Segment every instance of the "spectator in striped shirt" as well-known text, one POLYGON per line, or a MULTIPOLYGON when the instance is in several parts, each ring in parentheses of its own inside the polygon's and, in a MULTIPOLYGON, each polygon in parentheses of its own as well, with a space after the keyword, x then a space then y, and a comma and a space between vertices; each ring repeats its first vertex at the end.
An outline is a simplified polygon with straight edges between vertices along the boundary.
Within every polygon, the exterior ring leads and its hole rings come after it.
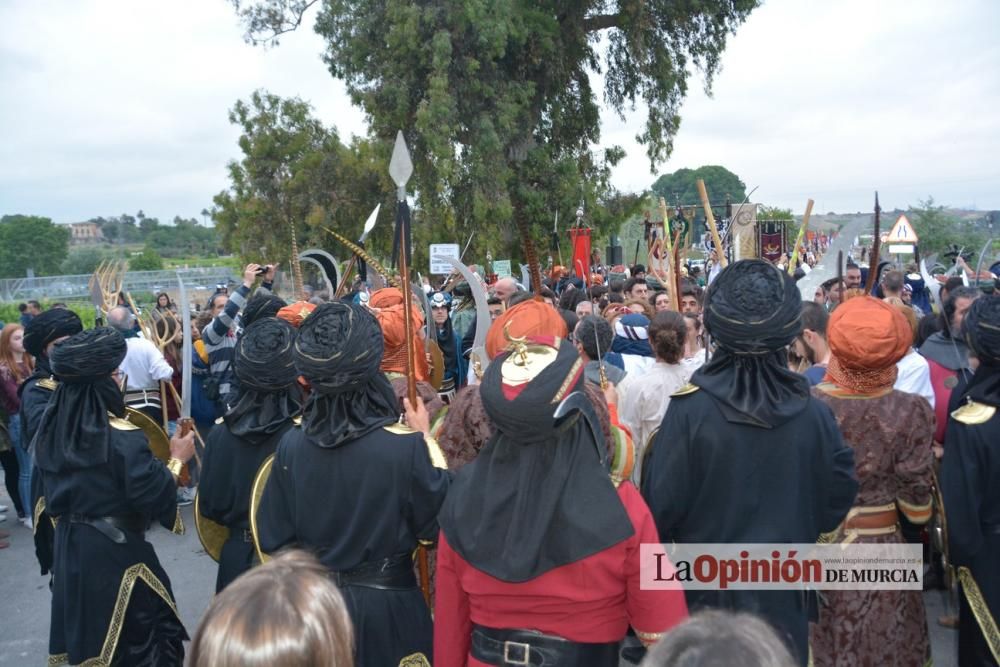
POLYGON ((239 314, 247 302, 251 290, 258 276, 262 276, 262 285, 257 289, 257 294, 269 294, 272 286, 277 264, 264 266, 253 263, 247 265, 243 273, 243 283, 230 295, 216 293, 209 301, 208 308, 213 314, 213 318, 201 333, 209 359, 210 375, 218 385, 217 391, 209 391, 209 397, 215 401, 217 415, 221 416, 225 409, 225 401, 232 388, 234 377, 232 367, 232 361, 234 357, 239 314))

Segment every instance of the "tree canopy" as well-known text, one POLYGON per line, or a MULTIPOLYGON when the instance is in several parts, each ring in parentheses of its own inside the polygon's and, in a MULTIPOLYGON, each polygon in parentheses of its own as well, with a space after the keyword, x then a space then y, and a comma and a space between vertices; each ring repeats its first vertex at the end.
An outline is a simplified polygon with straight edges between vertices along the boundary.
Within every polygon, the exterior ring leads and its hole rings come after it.
POLYGON ((706 187, 713 206, 722 203, 728 195, 734 206, 738 206, 746 197, 746 186, 738 176, 724 167, 716 165, 706 165, 693 170, 685 168, 661 176, 652 184, 652 189, 658 197, 663 197, 671 205, 680 205, 700 204, 701 200, 696 185, 697 180, 701 179, 705 181, 706 187))
POLYGON ((30 267, 39 276, 58 274, 62 261, 66 258, 71 231, 68 227, 56 225, 47 217, 21 215, 5 215, 0 220, 0 276, 7 278, 24 277, 30 267))
MULTIPOLYGON (((431 222, 438 240, 459 240, 475 229, 477 250, 519 247, 512 223, 523 230, 534 224, 533 234, 541 241, 556 213, 566 221, 583 201, 589 223, 601 236, 621 221, 621 196, 610 184, 610 169, 625 156, 619 146, 596 151, 600 138, 599 94, 609 108, 620 114, 642 101, 647 109, 646 121, 638 136, 652 164, 670 156, 691 71, 701 70, 709 88, 727 39, 757 5, 757 0, 702 0, 696 4, 664 0, 542 0, 534 2, 468 0, 446 3, 412 3, 405 0, 323 0, 315 28, 328 44, 324 58, 333 76, 345 81, 352 100, 366 112, 374 138, 386 146, 401 128, 411 149, 416 173, 411 183, 420 213, 414 228, 418 242, 422 233, 420 219, 431 222), (594 90, 595 74, 603 75, 603 91, 594 90)), ((249 41, 270 43, 299 24, 313 0, 232 0, 246 25, 249 41)))
MULTIPOLYGON (((963 220, 949 213, 946 207, 935 203, 934 197, 928 196, 927 200, 920 200, 918 206, 912 207, 908 216, 919 239, 920 255, 925 257, 931 254, 941 254, 948 251, 953 244, 977 255, 987 240, 987 232, 971 221, 963 220)), ((888 220, 883 214, 881 223, 883 232, 889 231, 896 219, 888 220)))
MULTIPOLYGON (((349 147, 341 143, 335 130, 326 127, 312 116, 310 105, 297 98, 282 98, 264 91, 256 91, 247 102, 238 101, 230 113, 230 121, 243 130, 238 142, 243 158, 229 164, 230 188, 216 195, 213 216, 221 233, 223 244, 246 259, 287 262, 291 255, 291 231, 294 224, 300 250, 316 244, 327 248, 336 243, 320 227, 327 226, 353 238, 358 236, 369 213, 380 202, 386 205, 392 204, 393 188, 387 172, 388 156, 380 154, 370 142, 356 139, 349 147)), ((390 226, 382 223, 373 233, 373 238, 386 244, 391 235, 390 226)))

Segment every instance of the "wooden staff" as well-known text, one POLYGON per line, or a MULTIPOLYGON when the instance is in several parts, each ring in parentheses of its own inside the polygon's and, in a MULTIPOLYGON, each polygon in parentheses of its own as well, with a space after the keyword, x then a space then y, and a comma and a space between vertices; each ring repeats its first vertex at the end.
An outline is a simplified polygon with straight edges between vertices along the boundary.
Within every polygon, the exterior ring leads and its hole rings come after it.
POLYGON ((659 205, 662 221, 664 244, 661 248, 665 251, 667 259, 667 267, 666 271, 671 309, 679 312, 680 308, 679 293, 677 287, 678 283, 675 274, 675 267, 672 238, 669 228, 668 214, 665 200, 662 196, 659 200, 659 205))
POLYGON ((795 268, 799 255, 799 249, 808 227, 814 202, 812 199, 808 199, 806 209, 803 217, 803 221, 796 240, 792 255, 790 259, 787 271, 790 276, 794 275, 795 268))
POLYGON ((719 262, 722 268, 726 267, 728 263, 717 227, 713 212, 709 200, 707 191, 703 179, 698 179, 696 183, 705 213, 706 217, 706 223, 710 231, 719 262))

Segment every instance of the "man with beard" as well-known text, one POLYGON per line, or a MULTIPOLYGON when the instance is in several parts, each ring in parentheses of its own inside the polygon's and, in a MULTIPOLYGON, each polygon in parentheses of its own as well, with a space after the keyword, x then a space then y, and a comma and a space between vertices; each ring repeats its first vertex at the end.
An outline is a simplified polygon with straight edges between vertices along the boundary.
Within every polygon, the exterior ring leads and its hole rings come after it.
MULTIPOLYGON (((76 314, 66 309, 51 309, 35 316, 25 329, 23 343, 25 350, 35 358, 35 369, 19 389, 21 404, 20 414, 23 441, 30 448, 44 412, 58 384, 53 378, 48 356, 54 345, 84 330, 82 322, 76 314)), ((40 472, 34 471, 32 477, 32 508, 25 508, 32 518, 36 553, 42 576, 52 569, 52 548, 54 536, 54 529, 45 508, 45 501, 40 472)))
POLYGON ((407 421, 417 431, 397 425, 398 403, 388 379, 379 371, 383 353, 383 335, 374 316, 364 306, 337 302, 321 305, 303 321, 292 351, 297 371, 310 383, 310 394, 304 406, 302 427, 288 430, 280 441, 256 519, 255 533, 262 551, 268 554, 293 545, 313 551, 342 591, 356 631, 356 664, 361 665, 423 665, 431 665, 432 629, 430 612, 417 584, 411 557, 419 542, 436 539, 438 513, 451 481, 439 448, 427 435, 430 426, 422 403, 407 411, 407 421))
POLYGON ((959 570, 959 580, 962 591, 959 613, 959 664, 964 666, 995 665, 1000 659, 995 617, 1000 607, 1000 572, 997 567, 1000 557, 1000 487, 995 483, 1000 477, 1000 341, 1000 296, 986 296, 977 300, 969 309, 964 321, 965 341, 979 365, 970 381, 956 389, 955 409, 947 423, 946 447, 941 470, 941 487, 948 524, 949 559, 959 570), (986 631, 992 621, 992 636, 986 631), (985 603, 972 605, 973 599, 985 603))
MULTIPOLYGON (((801 297, 793 279, 764 260, 743 260, 724 268, 709 287, 705 298, 704 325, 718 346, 711 360, 693 374, 690 385, 673 395, 649 456, 642 490, 657 524, 661 541, 683 543, 810 543, 839 524, 851 507, 858 487, 852 450, 844 444, 831 410, 811 395, 808 379, 787 369, 786 347, 801 330, 801 297)), ((731 591, 699 590, 685 593, 690 609, 720 608, 754 612, 770 622, 805 666, 808 656, 808 623, 811 601, 800 591, 731 591)))
POLYGON ((970 306, 980 295, 980 291, 966 287, 956 287, 945 297, 943 309, 940 317, 941 329, 927 338, 919 348, 919 353, 927 359, 930 371, 930 376, 935 396, 935 415, 936 419, 935 440, 935 453, 940 458, 944 442, 951 394, 960 381, 971 376, 968 349, 960 335, 963 319, 970 306))
POLYGON ((166 466, 153 457, 144 432, 126 420, 124 398, 112 376, 127 352, 125 340, 116 330, 102 327, 77 334, 57 345, 50 353, 51 370, 59 382, 35 436, 35 453, 49 512, 56 522, 48 665, 74 664, 182 665, 187 634, 180 620, 167 577, 144 533, 152 520, 178 533, 183 530, 176 504, 177 479, 184 463, 194 455, 193 433, 170 439, 171 458, 166 466))
POLYGON ((216 584, 216 593, 254 565, 255 553, 250 526, 250 499, 255 476, 263 461, 274 452, 278 442, 301 411, 301 391, 296 381, 297 375, 291 354, 296 332, 288 322, 272 317, 257 320, 244 331, 235 348, 234 371, 239 383, 230 399, 227 411, 212 430, 206 443, 198 495, 198 510, 201 515, 230 529, 228 539, 222 547, 216 584))

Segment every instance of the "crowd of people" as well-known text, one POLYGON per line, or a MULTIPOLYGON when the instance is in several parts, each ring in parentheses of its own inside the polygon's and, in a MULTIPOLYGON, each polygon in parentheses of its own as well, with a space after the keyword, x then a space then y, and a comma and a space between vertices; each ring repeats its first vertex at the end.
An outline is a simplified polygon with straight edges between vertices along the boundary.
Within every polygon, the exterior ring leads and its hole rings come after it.
POLYGON ((960 567, 959 665, 995 665, 997 648, 979 609, 963 592, 975 585, 988 611, 1000 608, 1000 497, 989 482, 1000 474, 1000 296, 949 282, 933 306, 907 266, 877 265, 873 294, 864 291, 865 271, 853 264, 804 302, 789 272, 761 259, 684 271, 673 290, 645 267, 602 269, 580 278, 556 266, 534 292, 507 276, 486 284, 489 321, 481 321, 470 284, 448 277, 408 315, 398 287, 371 290, 359 280, 342 299, 320 294, 287 304, 272 288, 278 266, 249 264, 235 290, 216 293, 198 314, 162 293, 144 322, 124 303, 106 312, 106 325, 87 330, 68 309, 51 308, 0 332, 0 395, 5 414, 3 461, 9 495, 22 522, 33 529, 42 574, 52 573, 50 664, 183 664, 187 636, 165 570, 143 535, 151 523, 181 531, 179 507, 197 497, 199 519, 224 528, 214 598, 187 651, 190 665, 618 665, 620 660, 645 665, 925 665, 931 657, 925 608, 920 590, 770 591, 651 589, 640 584, 639 545, 666 543, 743 544, 765 543, 924 544, 932 515, 949 525, 944 543, 924 549, 929 578, 945 582, 948 568, 960 567), (168 435, 169 461, 155 459, 130 412, 141 412, 168 435), (182 317, 192 317, 192 387, 182 387, 182 317), (191 394, 191 414, 182 414, 179 396, 191 394), (410 373, 416 378, 416 401, 407 394, 410 373), (189 419, 206 441, 198 450, 189 419))

